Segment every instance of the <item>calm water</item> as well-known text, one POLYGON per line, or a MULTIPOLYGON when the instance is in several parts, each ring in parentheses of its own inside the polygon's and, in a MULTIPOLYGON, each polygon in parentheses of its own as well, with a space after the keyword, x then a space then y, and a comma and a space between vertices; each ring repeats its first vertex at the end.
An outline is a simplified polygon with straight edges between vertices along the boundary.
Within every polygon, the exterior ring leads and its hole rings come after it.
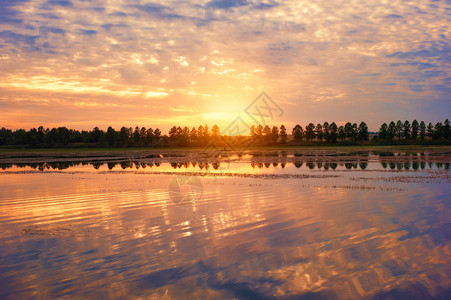
POLYGON ((193 160, 188 157, 109 158, 75 162, 62 158, 46 159, 23 163, 12 162, 4 159, 0 171, 0 299, 90 298, 219 299, 229 298, 250 299, 280 298, 288 299, 450 299, 451 293, 451 204, 450 155, 382 155, 361 153, 347 156, 309 155, 250 155, 202 160, 193 160))

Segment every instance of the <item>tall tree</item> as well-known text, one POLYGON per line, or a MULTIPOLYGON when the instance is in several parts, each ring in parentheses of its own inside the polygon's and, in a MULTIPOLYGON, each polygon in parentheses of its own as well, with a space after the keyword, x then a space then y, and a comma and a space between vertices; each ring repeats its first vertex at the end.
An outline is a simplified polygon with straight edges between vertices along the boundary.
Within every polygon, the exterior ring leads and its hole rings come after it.
POLYGON ((369 132, 368 127, 365 122, 362 121, 359 125, 358 132, 358 139, 361 141, 367 141, 369 138, 369 132))
POLYGON ((263 130, 263 134, 265 143, 269 144, 270 143, 272 138, 271 135, 271 128, 267 125, 266 124, 263 130))
POLYGON ((403 124, 399 119, 396 124, 396 134, 399 140, 400 139, 401 139, 402 134, 403 124))
POLYGON ((156 128, 154 131, 154 138, 157 142, 158 141, 161 139, 161 133, 160 129, 156 128))
POLYGON ((169 130, 169 136, 170 140, 174 142, 177 141, 177 128, 178 127, 174 126, 169 130))
POLYGON ((389 124, 387 132, 387 139, 391 141, 396 136, 397 130, 396 124, 395 124, 392 120, 389 124))
POLYGON ((329 132, 330 140, 332 143, 336 143, 338 138, 338 130, 337 126, 335 122, 332 122, 329 127, 329 132))
POLYGON ((293 137, 296 142, 301 142, 303 137, 303 131, 302 127, 298 124, 293 128, 292 133, 293 137))
POLYGON ((358 127, 356 123, 353 123, 352 126, 352 136, 354 143, 357 140, 358 136, 358 127))
POLYGON ((128 140, 130 136, 128 128, 124 127, 122 127, 119 134, 120 136, 120 142, 123 147, 127 146, 128 144, 128 140))
POLYGON ((153 142, 154 138, 154 132, 152 128, 148 128, 150 129, 147 129, 145 139, 145 143, 147 146, 151 144, 153 142))
POLYGON ((441 122, 437 122, 434 127, 433 136, 434 139, 441 139, 443 136, 443 124, 441 122))
POLYGON ((198 143, 198 136, 197 131, 195 127, 192 127, 191 131, 190 132, 190 143, 194 145, 198 143))
POLYGON ((287 136, 286 127, 283 125, 281 125, 280 128, 280 136, 281 142, 282 144, 286 144, 287 140, 287 136))
POLYGON ((271 139, 273 144, 276 144, 279 138, 279 128, 277 126, 273 126, 271 130, 271 139))
POLYGON ((404 138, 409 139, 411 136, 411 126, 409 121, 407 120, 406 120, 403 125, 403 134, 404 138))
POLYGON ((379 131, 379 138, 380 140, 384 140, 387 139, 388 133, 388 127, 386 123, 383 123, 380 128, 379 131))
POLYGON ((349 122, 348 121, 345 125, 344 129, 346 137, 346 138, 351 139, 353 136, 353 127, 351 123, 349 122))
POLYGON ((431 140, 433 138, 434 130, 434 128, 431 122, 429 122, 429 124, 427 126, 426 131, 427 129, 427 134, 431 140))
POLYGON ((445 139, 449 139, 451 136, 451 129, 450 122, 447 118, 444 122, 443 131, 443 136, 445 139))
POLYGON ((424 121, 421 121, 420 124, 420 134, 421 140, 424 140, 424 138, 426 134, 426 126, 424 121))
POLYGON ((418 133, 420 126, 417 120, 415 120, 417 119, 413 120, 411 130, 411 135, 412 139, 417 139, 418 133))
POLYGON ((105 135, 106 141, 110 146, 114 145, 116 142, 117 132, 110 126, 109 126, 105 135))
POLYGON ((330 130, 329 128, 330 126, 328 122, 324 122, 323 125, 323 136, 326 142, 330 142, 330 130))
POLYGON ((315 131, 316 136, 319 141, 322 142, 323 138, 323 128, 321 124, 319 122, 316 126, 315 131))
POLYGON ((305 130, 305 134, 307 142, 308 141, 312 141, 315 137, 315 125, 313 123, 309 123, 306 127, 305 130))
POLYGON ((218 126, 215 124, 214 126, 213 124, 212 131, 212 135, 214 139, 215 137, 215 139, 220 135, 220 131, 218 126))
POLYGON ((340 126, 338 129, 338 136, 341 142, 343 142, 345 140, 346 136, 346 132, 344 128, 344 126, 340 126))

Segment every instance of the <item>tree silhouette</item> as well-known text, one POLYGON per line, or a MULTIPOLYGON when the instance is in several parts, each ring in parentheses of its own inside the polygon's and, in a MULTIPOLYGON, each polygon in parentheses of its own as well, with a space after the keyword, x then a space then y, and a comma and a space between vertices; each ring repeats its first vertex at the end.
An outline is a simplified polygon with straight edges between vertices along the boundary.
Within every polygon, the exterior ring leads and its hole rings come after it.
POLYGON ((303 137, 303 130, 301 126, 297 124, 293 129, 292 132, 293 137, 296 142, 301 142, 303 137))
POLYGON ((403 127, 403 124, 399 119, 396 124, 396 134, 399 140, 401 139, 403 127))
POLYGON ((280 128, 280 136, 281 142, 282 144, 286 144, 287 140, 287 136, 286 127, 283 125, 281 125, 280 128))
POLYGON ((315 131, 316 136, 319 141, 322 142, 323 138, 323 129, 322 125, 318 123, 316 126, 315 131))
POLYGON ((443 136, 445 139, 449 139, 451 136, 451 129, 450 122, 447 118, 444 122, 443 132, 443 136))
POLYGON ((391 141, 392 141, 395 136, 397 132, 397 128, 395 123, 392 120, 389 124, 387 132, 387 139, 391 141))
POLYGON ((367 141, 369 138, 369 134, 368 127, 365 122, 362 121, 359 125, 358 132, 358 136, 360 141, 367 141))
POLYGON ((212 136, 215 141, 216 141, 220 134, 220 130, 218 126, 215 124, 214 126, 213 124, 212 131, 212 136))
POLYGON ((315 125, 312 123, 310 123, 306 126, 305 131, 305 136, 307 141, 312 141, 315 137, 315 125))
POLYGON ((415 120, 417 119, 413 120, 411 128, 411 135, 412 139, 416 140, 417 139, 418 133, 420 126, 417 120, 415 120))
POLYGON ((277 126, 273 126, 271 130, 271 140, 273 144, 276 144, 279 138, 279 130, 277 126))
POLYGON ((338 130, 337 126, 335 122, 332 122, 329 127, 329 134, 330 140, 332 143, 336 143, 338 138, 338 130))
POLYGON ((348 138, 350 140, 353 136, 353 125, 349 122, 348 121, 345 125, 344 129, 346 138, 348 138))
POLYGON ((198 135, 197 131, 195 127, 192 127, 192 128, 190 132, 190 143, 194 145, 195 144, 198 142, 198 135))
POLYGON ((420 134, 421 140, 424 140, 424 138, 426 134, 426 126, 424 121, 421 121, 420 124, 420 134))
POLYGON ((431 122, 429 122, 429 124, 427 126, 426 131, 427 129, 427 134, 431 140, 433 138, 434 130, 434 128, 431 122))
POLYGON ((383 140, 387 139, 388 135, 388 127, 386 123, 383 123, 380 128, 379 131, 379 139, 383 140))
POLYGON ((353 123, 352 126, 352 136, 354 143, 357 139, 358 135, 358 127, 356 123, 353 123))
POLYGON ((326 142, 331 142, 330 139, 330 133, 329 126, 330 126, 328 122, 324 122, 323 125, 323 136, 326 142))
POLYGON ((338 129, 338 136, 341 142, 343 142, 344 141, 346 137, 346 133, 344 127, 345 126, 340 126, 338 129))
POLYGON ((434 127, 433 134, 433 139, 440 139, 443 135, 443 124, 441 122, 437 122, 434 127))
POLYGON ((403 134, 404 138, 409 139, 411 136, 411 126, 409 121, 407 120, 406 120, 403 125, 403 134))

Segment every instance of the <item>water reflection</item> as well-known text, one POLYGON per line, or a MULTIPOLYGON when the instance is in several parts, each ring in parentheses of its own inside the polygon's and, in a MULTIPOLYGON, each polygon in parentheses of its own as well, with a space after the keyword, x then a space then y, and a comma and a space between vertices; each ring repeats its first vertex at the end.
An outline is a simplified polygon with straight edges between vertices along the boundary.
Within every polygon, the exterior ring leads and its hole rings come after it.
MULTIPOLYGON (((221 178, 204 182, 203 198, 187 208, 177 206, 169 199, 167 189, 174 176, 156 175, 145 176, 138 172, 96 172, 102 169, 145 170, 165 167, 178 170, 222 168, 226 163, 217 161, 203 162, 182 161, 146 162, 135 160, 116 162, 90 162, 89 172, 59 172, 20 174, 4 173, 0 182, 0 272, 4 283, 0 289, 0 298, 101 298, 264 299, 415 299, 446 298, 451 280, 450 258, 451 238, 449 183, 429 183, 421 178, 419 182, 405 182, 405 173, 386 172, 382 166, 369 181, 367 169, 385 163, 387 168, 414 169, 414 161, 383 161, 366 158, 339 160, 297 156, 295 160, 282 163, 277 159, 242 162, 253 171, 287 168, 313 170, 343 170, 341 178, 290 179, 284 181, 249 178, 221 178), (383 173, 390 179, 399 178, 396 184, 384 180, 383 173), (378 188, 368 189, 369 182, 378 188)), ((44 164, 43 168, 59 170, 65 164, 44 164)), ((432 172, 447 175, 444 163, 442 168, 432 172)), ((427 176, 419 170, 410 175, 427 176)), ((80 162, 67 168, 84 165, 80 162)))
MULTIPOLYGON (((120 168, 121 170, 133 169, 137 170, 156 167, 157 168, 165 164, 170 165, 172 169, 196 169, 208 171, 211 167, 215 171, 221 168, 221 164, 229 169, 230 163, 222 163, 218 161, 214 162, 181 161, 164 163, 160 162, 150 162, 128 161, 119 162, 77 161, 78 162, 67 161, 32 163, 0 163, 0 169, 5 170, 12 168, 28 168, 42 171, 51 170, 64 170, 79 166, 91 166, 96 170, 100 170, 104 165, 109 170, 120 168)), ((328 160, 310 161, 296 160, 291 163, 294 167, 298 169, 304 166, 310 170, 336 170, 338 166, 348 170, 366 170, 369 166, 369 161, 360 159, 355 161, 346 161, 328 160)), ((441 169, 450 170, 450 162, 416 161, 418 160, 400 161, 386 161, 382 160, 378 162, 383 169, 398 170, 407 170, 441 169)), ((268 162, 263 162, 251 161, 249 164, 252 169, 286 168, 287 162, 278 161, 268 162)))

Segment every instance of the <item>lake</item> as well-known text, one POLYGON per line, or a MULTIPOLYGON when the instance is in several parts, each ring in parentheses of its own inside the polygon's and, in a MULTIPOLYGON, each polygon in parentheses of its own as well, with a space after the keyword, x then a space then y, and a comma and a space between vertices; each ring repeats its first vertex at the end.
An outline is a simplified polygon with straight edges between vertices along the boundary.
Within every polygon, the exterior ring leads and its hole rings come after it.
POLYGON ((60 153, 0 152, 0 299, 88 298, 214 299, 451 299, 451 152, 427 150, 402 151, 291 150, 284 151, 248 151, 236 154, 225 151, 214 155, 200 151, 143 150, 139 151, 60 153))

